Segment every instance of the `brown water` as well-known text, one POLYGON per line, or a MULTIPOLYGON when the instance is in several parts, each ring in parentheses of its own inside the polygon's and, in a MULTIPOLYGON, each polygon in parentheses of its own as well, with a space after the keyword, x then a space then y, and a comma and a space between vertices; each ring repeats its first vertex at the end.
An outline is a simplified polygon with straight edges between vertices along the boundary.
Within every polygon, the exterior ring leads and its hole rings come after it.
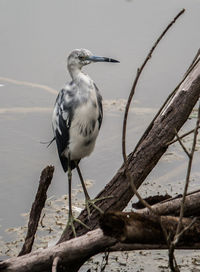
MULTIPOLYGON (((128 151, 132 150, 158 108, 180 80, 198 49, 200 44, 199 27, 200 0, 171 0, 167 1, 153 0, 128 1, 104 0, 100 1, 94 0, 61 0, 57 1, 43 0, 20 0, 16 1, 6 0, 0 0, 0 58, 1 62, 0 71, 0 187, 0 234, 5 239, 9 239, 3 231, 8 227, 24 224, 20 214, 30 209, 37 186, 41 170, 48 164, 56 165, 55 174, 49 192, 49 196, 60 196, 67 192, 66 177, 61 168, 54 144, 48 149, 39 142, 52 139, 51 120, 52 108, 56 97, 56 93, 69 78, 66 67, 66 59, 71 50, 75 48, 87 48, 98 55, 112 57, 121 61, 119 65, 109 64, 95 64, 89 66, 85 69, 97 84, 105 100, 126 99, 132 84, 135 73, 155 40, 172 18, 184 7, 186 11, 160 44, 155 54, 145 70, 137 89, 134 106, 138 110, 131 112, 128 131, 128 151)), ((82 160, 81 167, 85 178, 94 180, 95 184, 90 190, 90 194, 94 196, 111 178, 122 163, 121 148, 121 133, 123 114, 122 107, 106 106, 103 125, 93 154, 89 158, 82 160)), ((180 148, 172 147, 169 152, 154 170, 146 182, 146 186, 140 189, 143 195, 147 195, 164 192, 175 193, 181 191, 186 164, 185 157, 180 148)), ((194 178, 193 186, 195 187, 199 178, 198 161, 194 166, 194 178)), ((74 187, 76 187, 78 180, 75 173, 74 178, 74 187)), ((186 126, 191 127, 192 123, 186 126)))

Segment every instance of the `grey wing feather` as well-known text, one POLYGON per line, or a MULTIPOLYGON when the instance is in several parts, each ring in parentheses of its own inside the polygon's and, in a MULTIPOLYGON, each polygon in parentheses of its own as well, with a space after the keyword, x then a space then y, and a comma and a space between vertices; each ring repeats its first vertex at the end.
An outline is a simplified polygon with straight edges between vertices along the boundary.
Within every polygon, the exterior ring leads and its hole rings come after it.
POLYGON ((103 110, 102 101, 102 97, 100 93, 98 88, 94 82, 95 90, 96 88, 97 100, 99 108, 99 115, 98 119, 99 123, 99 130, 100 128, 102 123, 103 117, 103 110))
MULTIPOLYGON (((63 155, 64 150, 68 147, 69 141, 69 132, 73 116, 74 108, 72 107, 76 106, 76 103, 74 103, 74 96, 71 92, 66 89, 62 89, 58 95, 55 104, 53 118, 52 123, 53 121, 53 127, 54 133, 56 140, 59 157, 64 171, 66 172, 68 168, 68 162, 67 158, 63 155)), ((71 162, 71 168, 75 168, 74 162, 71 162)))

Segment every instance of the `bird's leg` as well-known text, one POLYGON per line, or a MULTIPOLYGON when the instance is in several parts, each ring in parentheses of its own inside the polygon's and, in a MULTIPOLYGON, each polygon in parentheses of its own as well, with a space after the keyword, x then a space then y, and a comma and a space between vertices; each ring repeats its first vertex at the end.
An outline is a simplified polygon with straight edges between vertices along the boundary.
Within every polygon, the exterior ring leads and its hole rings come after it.
POLYGON ((68 191, 69 197, 69 207, 68 220, 66 228, 71 227, 73 233, 76 238, 76 233, 74 225, 74 221, 75 222, 79 223, 85 227, 85 228, 90 229, 90 228, 78 219, 73 216, 72 208, 71 193, 72 189, 71 191, 72 175, 70 161, 70 154, 68 157, 68 189, 69 193, 68 191))
POLYGON ((103 214, 103 210, 101 209, 96 205, 95 206, 95 202, 109 198, 113 197, 112 196, 108 197, 97 198, 95 199, 91 199, 87 191, 82 175, 79 167, 77 163, 78 162, 75 162, 77 170, 81 183, 84 193, 85 197, 86 207, 89 217, 90 215, 90 210, 89 206, 91 205, 92 206, 102 214, 103 214))

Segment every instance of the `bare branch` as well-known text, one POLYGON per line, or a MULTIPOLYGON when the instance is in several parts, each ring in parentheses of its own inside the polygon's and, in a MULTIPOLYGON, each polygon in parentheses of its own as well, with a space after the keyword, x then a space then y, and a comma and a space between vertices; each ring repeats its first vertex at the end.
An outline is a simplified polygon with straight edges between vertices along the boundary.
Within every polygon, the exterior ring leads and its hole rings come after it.
POLYGON ((192 149, 190 153, 187 151, 181 141, 178 139, 182 147, 188 156, 189 158, 187 171, 185 184, 184 189, 183 197, 182 199, 180 211, 179 221, 177 226, 176 233, 173 240, 170 244, 169 251, 169 265, 172 271, 179 272, 179 269, 177 263, 176 263, 174 254, 175 248, 179 240, 186 230, 187 230, 193 225, 196 220, 195 219, 186 227, 181 231, 185 205, 185 201, 189 184, 192 165, 194 155, 196 144, 197 139, 198 131, 200 120, 200 104, 199 102, 198 115, 194 132, 192 147, 192 149))
POLYGON ((126 131, 128 114, 131 102, 136 89, 137 83, 142 72, 147 62, 148 62, 152 55, 155 49, 166 33, 176 21, 185 11, 185 9, 182 9, 176 16, 169 24, 161 34, 154 44, 140 68, 138 68, 136 76, 127 102, 124 115, 123 127, 122 138, 122 152, 124 160, 125 162, 126 158, 126 131))
POLYGON ((54 168, 53 166, 46 166, 48 167, 44 168, 41 174, 38 190, 33 204, 31 210, 29 218, 27 234, 25 240, 24 244, 19 254, 19 256, 21 256, 31 252, 33 243, 34 242, 35 234, 36 233, 40 217, 43 207, 44 207, 47 196, 47 191, 50 184, 53 176, 54 168))
POLYGON ((176 137, 179 143, 186 154, 190 159, 191 154, 190 156, 190 154, 185 146, 179 136, 176 129, 175 130, 176 137))
MULTIPOLYGON (((179 139, 181 139, 191 134, 192 133, 194 133, 195 129, 193 129, 185 133, 180 136, 179 135, 179 139)), ((168 146, 178 141, 178 139, 175 139, 171 141, 166 144, 168 146)), ((200 127, 199 125, 198 130, 200 127)))
POLYGON ((61 260, 59 256, 58 256, 54 258, 52 266, 52 272, 57 272, 57 267, 60 260, 61 260))
POLYGON ((189 159, 187 171, 186 180, 184 190, 182 201, 180 213, 180 220, 177 228, 176 235, 179 234, 182 222, 182 220, 184 212, 184 208, 185 200, 189 184, 190 180, 191 167, 192 167, 193 158, 195 150, 197 138, 198 133, 198 129, 200 121, 200 104, 199 102, 198 115, 198 116, 194 133, 192 148, 189 159))

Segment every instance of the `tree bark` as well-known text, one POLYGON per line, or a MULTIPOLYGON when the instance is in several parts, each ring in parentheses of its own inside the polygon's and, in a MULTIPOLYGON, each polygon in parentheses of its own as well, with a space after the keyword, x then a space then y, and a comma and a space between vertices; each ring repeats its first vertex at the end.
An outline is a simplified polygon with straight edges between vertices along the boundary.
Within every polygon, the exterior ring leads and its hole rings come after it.
MULTIPOLYGON (((171 99, 164 109, 155 119, 150 125, 147 131, 145 132, 135 150, 129 154, 127 166, 137 188, 140 186, 147 176, 155 166, 168 147, 167 143, 169 143, 175 136, 175 130, 178 131, 187 120, 192 110, 199 98, 200 92, 200 61, 199 63, 200 54, 197 54, 193 63, 197 63, 191 70, 191 66, 188 74, 171 99)), ((126 176, 124 163, 112 179, 100 193, 95 198, 103 198, 107 196, 114 196, 111 198, 97 202, 98 206, 104 211, 115 210, 122 211, 127 205, 134 194, 130 186, 129 181, 126 176)), ((91 216, 89 220, 86 208, 83 210, 78 218, 92 229, 98 228, 98 223, 99 213, 95 210, 91 208, 91 216)), ((65 241, 73 237, 73 233, 69 230, 65 230, 62 235, 58 243, 65 241)), ((76 230, 76 234, 79 236, 84 234, 88 231, 79 224, 75 224, 76 230)))
MULTIPOLYGON (((163 233, 162 226, 166 229, 165 230, 172 240, 176 233, 176 229, 179 221, 179 217, 169 216, 159 216, 152 214, 147 215, 130 212, 107 212, 102 218, 100 224, 103 231, 105 235, 115 238, 119 241, 124 243, 159 244, 166 244, 165 237, 163 233)), ((196 222, 187 230, 183 234, 179 242, 179 246, 181 244, 188 245, 186 244, 200 243, 200 221, 196 219, 196 222)), ((182 223, 181 230, 185 228, 191 224, 194 218, 183 218, 182 223)))
POLYGON ((39 271, 47 272, 51 271, 52 266, 54 258, 59 257, 61 260, 60 264, 58 263, 57 267, 57 271, 66 271, 68 272, 77 271, 80 261, 83 262, 93 255, 105 250, 105 245, 111 246, 116 243, 116 239, 111 238, 104 236, 102 230, 98 229, 86 234, 80 237, 62 243, 53 247, 41 250, 38 250, 20 257, 15 257, 0 263, 0 272, 41 272, 39 271), (78 259, 78 265, 76 264, 78 259))
POLYGON ((53 176, 54 168, 53 166, 48 166, 43 169, 43 170, 40 178, 38 190, 33 204, 31 210, 29 218, 27 235, 26 236, 25 241, 19 254, 19 256, 21 256, 31 252, 33 243, 35 238, 35 234, 37 230, 38 225, 42 210, 44 207, 46 201, 47 195, 47 191, 50 184, 53 176))
MULTIPOLYGON (((163 201, 152 206, 152 209, 155 214, 160 215, 171 215, 178 216, 180 213, 180 207, 182 199, 182 197, 178 197, 180 198, 174 198, 163 201)), ((184 215, 185 217, 194 216, 200 216, 200 191, 196 191, 196 192, 191 193, 186 196, 184 207, 184 215)), ((138 210, 137 213, 146 215, 150 214, 150 213, 149 209, 145 208, 144 209, 138 210)))

